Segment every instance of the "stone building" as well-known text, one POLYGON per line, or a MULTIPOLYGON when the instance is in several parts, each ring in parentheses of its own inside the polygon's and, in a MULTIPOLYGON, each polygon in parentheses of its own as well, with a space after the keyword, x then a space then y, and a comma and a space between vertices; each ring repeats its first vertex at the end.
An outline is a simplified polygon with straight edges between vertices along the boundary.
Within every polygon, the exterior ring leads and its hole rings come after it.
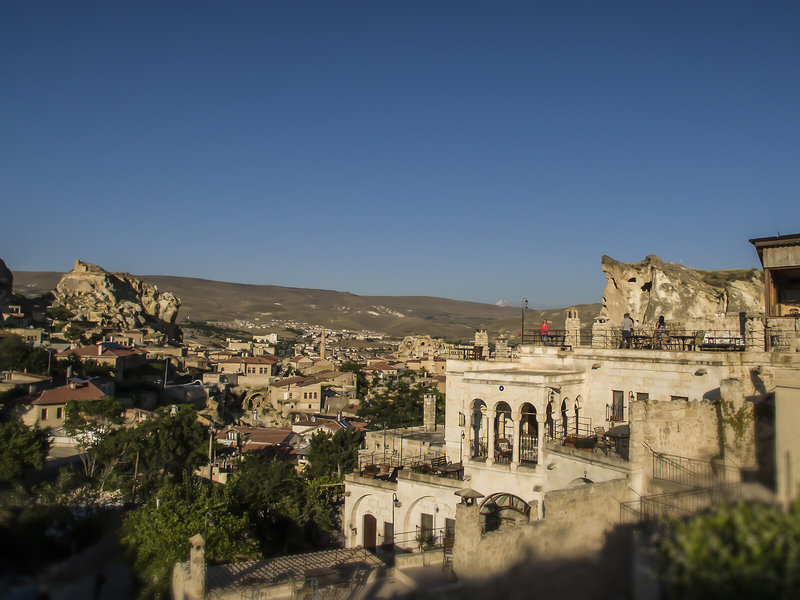
MULTIPOLYGON (((800 355, 787 346, 768 349, 751 333, 764 323, 755 315, 745 340, 716 333, 713 339, 682 330, 662 339, 649 338, 630 348, 622 348, 606 316, 595 323, 592 339, 583 339, 571 313, 564 329, 575 332, 568 345, 522 347, 517 358, 486 360, 447 360, 447 403, 441 452, 403 460, 392 453, 379 470, 363 468, 347 476, 343 525, 347 546, 420 548, 426 540, 453 550, 452 563, 457 576, 469 579, 501 572, 523 557, 597 552, 609 531, 622 521, 648 518, 655 506, 684 510, 689 497, 695 508, 715 497, 709 490, 728 492, 747 478, 783 492, 787 499, 797 495, 800 470, 792 460, 797 448, 797 400, 800 387, 800 355), (480 499, 470 510, 461 510, 459 493, 469 493, 480 499), (776 470, 776 438, 791 468, 776 470), (460 512, 470 516, 474 526, 457 526, 460 512), (672 486, 682 490, 681 500, 664 492, 672 486), (770 418, 768 409, 776 404, 778 418, 770 418), (476 539, 458 541, 462 531, 476 539), (781 421, 781 406, 788 422, 781 421)), ((370 465, 379 453, 373 448, 370 465)), ((394 431, 393 441, 405 434, 394 431)))

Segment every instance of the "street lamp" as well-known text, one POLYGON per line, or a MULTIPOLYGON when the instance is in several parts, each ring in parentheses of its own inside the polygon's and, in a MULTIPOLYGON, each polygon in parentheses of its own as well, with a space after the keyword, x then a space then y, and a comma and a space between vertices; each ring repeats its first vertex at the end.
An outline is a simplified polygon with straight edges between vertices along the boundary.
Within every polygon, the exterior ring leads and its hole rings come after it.
MULTIPOLYGON (((392 494, 392 538, 391 542, 394 546, 395 526, 395 508, 401 508, 401 503, 398 498, 396 493, 394 491, 392 494)), ((387 540, 384 540, 384 543, 387 543, 387 540)))
POLYGON ((528 301, 527 298, 523 298, 522 302, 521 321, 521 345, 524 345, 524 319, 525 311, 528 305, 528 301))

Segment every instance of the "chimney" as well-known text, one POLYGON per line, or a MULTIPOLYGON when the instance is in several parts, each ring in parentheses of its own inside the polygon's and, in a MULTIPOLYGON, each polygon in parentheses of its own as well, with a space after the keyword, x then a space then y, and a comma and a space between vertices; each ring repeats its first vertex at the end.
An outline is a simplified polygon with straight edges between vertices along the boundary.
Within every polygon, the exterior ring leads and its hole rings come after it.
POLYGON ((101 356, 102 355, 103 347, 102 342, 101 342, 97 344, 97 348, 98 352, 97 351, 97 356, 101 356))
POLYGON ((326 349, 325 342, 326 332, 324 327, 323 327, 321 332, 320 351, 320 358, 325 361, 326 355, 326 349))
POLYGON ((423 413, 424 423, 424 430, 430 432, 436 431, 436 396, 432 394, 425 394, 424 397, 423 413))

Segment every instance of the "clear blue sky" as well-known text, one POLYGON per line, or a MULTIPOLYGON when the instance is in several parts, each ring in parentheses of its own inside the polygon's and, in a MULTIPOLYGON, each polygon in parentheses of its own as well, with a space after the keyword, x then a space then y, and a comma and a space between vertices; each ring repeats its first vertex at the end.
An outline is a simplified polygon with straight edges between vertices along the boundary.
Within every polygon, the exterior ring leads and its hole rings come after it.
POLYGON ((111 2, 8 0, 0 3, 0 140, 0 255, 12 270, 69 270, 76 257, 116 271, 343 290, 359 294, 428 295, 489 302, 527 297, 532 308, 600 301, 602 292, 601 254, 632 262, 650 254, 698 268, 749 268, 759 265, 747 238, 800 232, 800 2, 674 1, 667 2, 271 1, 111 2))

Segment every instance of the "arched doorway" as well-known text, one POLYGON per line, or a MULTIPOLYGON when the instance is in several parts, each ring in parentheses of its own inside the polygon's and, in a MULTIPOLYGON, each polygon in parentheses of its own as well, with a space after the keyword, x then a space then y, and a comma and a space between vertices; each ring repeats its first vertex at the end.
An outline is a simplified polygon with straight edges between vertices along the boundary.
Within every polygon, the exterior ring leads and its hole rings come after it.
POLYGON ((520 423, 520 449, 519 460, 520 464, 535 465, 538 463, 538 426, 536 408, 531 403, 524 403, 521 408, 520 423))
POLYGON ((549 402, 546 407, 545 424, 545 439, 553 439, 555 431, 554 432, 555 426, 553 414, 553 403, 549 402))
POLYGON ((565 437, 568 433, 568 401, 569 401, 566 397, 562 402, 560 411, 561 415, 560 425, 559 430, 559 437, 565 437))
POLYGON ((530 505, 519 497, 508 493, 497 493, 489 496, 481 503, 480 514, 482 531, 485 532, 512 527, 521 522, 528 522, 530 518, 530 505))
POLYGON ((487 424, 486 405, 481 399, 474 399, 472 406, 471 441, 471 458, 474 460, 484 460, 488 457, 487 446, 487 433, 488 429, 487 424))
POLYGON ((376 517, 368 513, 363 516, 363 526, 362 530, 363 534, 363 548, 374 551, 377 545, 377 521, 376 517))
POLYGON ((507 464, 511 462, 512 458, 514 431, 514 426, 511 414, 511 407, 505 402, 501 401, 495 405, 494 432, 494 459, 496 463, 507 464))

